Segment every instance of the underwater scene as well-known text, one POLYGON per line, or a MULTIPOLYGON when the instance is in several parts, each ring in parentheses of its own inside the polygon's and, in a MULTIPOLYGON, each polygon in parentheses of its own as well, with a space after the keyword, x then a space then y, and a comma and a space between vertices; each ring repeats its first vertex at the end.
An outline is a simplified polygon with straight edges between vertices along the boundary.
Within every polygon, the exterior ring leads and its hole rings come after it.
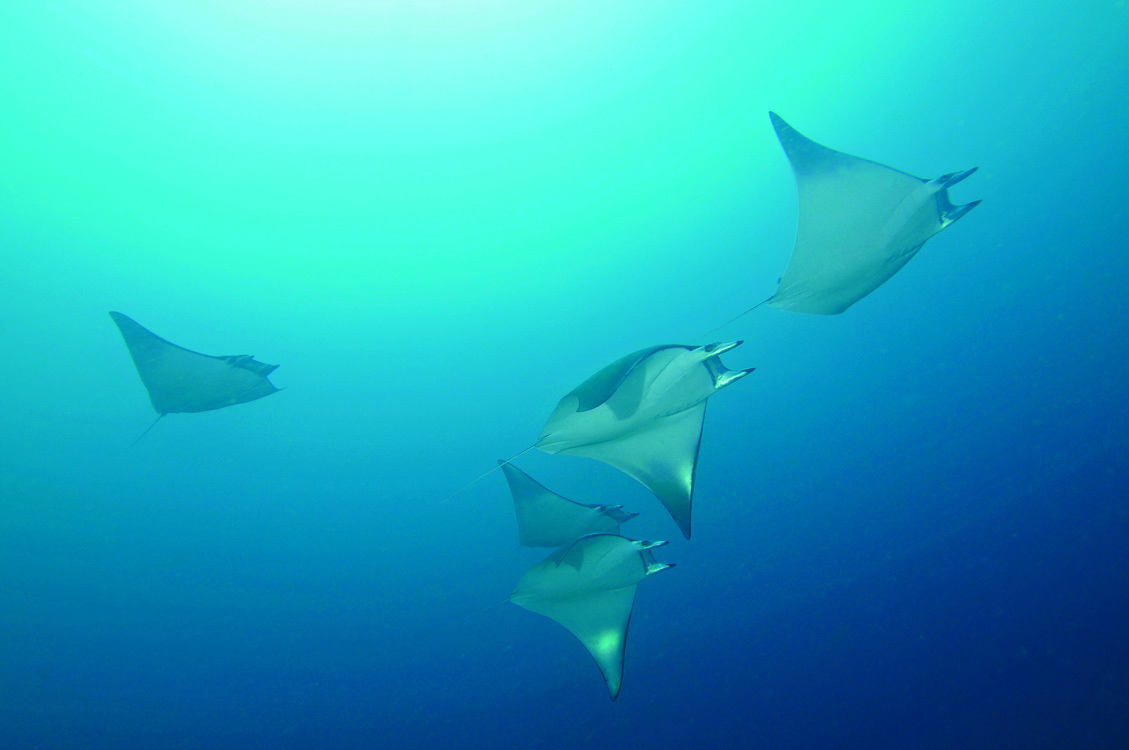
POLYGON ((0 748, 1129 748, 1129 189, 1129 4, 1122 0, 1067 3, 875 2, 392 0, 65 0, 0 6, 0 716, 0 748))

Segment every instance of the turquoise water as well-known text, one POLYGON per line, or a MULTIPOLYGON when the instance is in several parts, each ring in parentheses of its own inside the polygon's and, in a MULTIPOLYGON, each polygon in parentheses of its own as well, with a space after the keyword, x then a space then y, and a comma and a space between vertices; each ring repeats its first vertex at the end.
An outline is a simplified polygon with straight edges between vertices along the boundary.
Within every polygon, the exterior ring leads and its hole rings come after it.
POLYGON ((1126 156, 1129 11, 1125 3, 709 3, 323 2, 71 2, 6 4, 0 11, 0 352, 0 747, 937 747, 1119 747, 1129 742, 1127 443, 1126 156), (979 166, 953 198, 984 203, 934 239, 893 279, 841 316, 805 316, 762 308, 715 333, 716 340, 746 340, 725 364, 757 371, 710 399, 698 471, 692 542, 640 485, 594 461, 529 452, 517 464, 550 487, 582 502, 616 502, 640 514, 623 532, 672 542, 656 555, 678 567, 640 586, 620 699, 612 704, 589 656, 559 625, 500 601, 542 553, 520 548, 506 482, 495 472, 443 503, 440 499, 533 441, 559 398, 605 364, 646 345, 689 342, 771 294, 788 260, 796 224, 796 186, 766 114, 771 109, 818 142, 926 177, 979 166), (130 448, 155 415, 107 310, 120 310, 171 341, 208 354, 250 354, 273 365, 280 394, 229 409, 168 417, 130 448))

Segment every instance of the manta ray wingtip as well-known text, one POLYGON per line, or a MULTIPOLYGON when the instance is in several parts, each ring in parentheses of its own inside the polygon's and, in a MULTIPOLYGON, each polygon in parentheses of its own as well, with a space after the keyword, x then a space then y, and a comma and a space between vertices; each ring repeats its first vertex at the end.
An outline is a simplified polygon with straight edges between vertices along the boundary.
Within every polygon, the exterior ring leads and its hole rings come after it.
POLYGON ((679 529, 682 533, 685 539, 689 540, 691 537, 691 523, 688 517, 684 518, 676 517, 674 519, 679 529))
POLYGON ((796 133, 795 129, 779 115, 773 111, 769 111, 770 120, 779 140, 783 141, 786 135, 796 133))

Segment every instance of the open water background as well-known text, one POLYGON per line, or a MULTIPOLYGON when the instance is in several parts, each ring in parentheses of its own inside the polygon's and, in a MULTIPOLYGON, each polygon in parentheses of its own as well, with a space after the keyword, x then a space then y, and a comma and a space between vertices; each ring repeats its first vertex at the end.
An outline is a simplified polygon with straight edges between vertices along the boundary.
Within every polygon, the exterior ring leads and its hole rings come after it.
POLYGON ((1115 748, 1129 746, 1129 511, 1126 150, 1129 12, 1125 2, 942 3, 560 2, 66 2, 3 4, 0 28, 0 748, 686 747, 1115 748), (624 533, 672 541, 658 556, 679 566, 639 587, 622 693, 614 705, 584 649, 558 625, 500 601, 542 552, 518 548, 510 498, 497 472, 441 504, 439 499, 533 441, 558 398, 608 362, 645 345, 687 342, 771 294, 790 253, 796 212, 793 176, 768 123, 771 108, 815 141, 925 177, 980 166, 952 197, 984 203, 933 240, 891 281, 842 316, 811 317, 762 308, 714 336, 747 341, 725 363, 758 371, 709 401, 690 543, 644 489, 601 463, 531 452, 517 462, 545 485, 581 502, 617 502, 642 513, 624 533), (154 415, 108 311, 115 309, 188 349, 279 362, 276 396, 226 410, 168 417, 131 449, 154 415))

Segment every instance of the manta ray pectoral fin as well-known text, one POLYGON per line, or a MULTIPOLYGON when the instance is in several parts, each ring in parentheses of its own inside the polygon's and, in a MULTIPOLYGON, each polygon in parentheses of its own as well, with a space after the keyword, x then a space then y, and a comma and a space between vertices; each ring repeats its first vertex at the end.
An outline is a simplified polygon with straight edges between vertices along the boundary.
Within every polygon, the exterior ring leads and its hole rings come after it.
POLYGON ((597 459, 619 469, 644 485, 662 502, 686 538, 690 538, 693 485, 705 411, 706 402, 702 401, 689 409, 663 418, 646 428, 613 440, 574 447, 562 452, 597 459))
POLYGON ((621 690, 626 642, 631 615, 637 591, 637 584, 608 591, 595 591, 589 594, 564 601, 543 601, 520 604, 525 608, 553 619, 570 631, 584 646, 596 663, 605 681, 611 700, 616 700, 621 690))

